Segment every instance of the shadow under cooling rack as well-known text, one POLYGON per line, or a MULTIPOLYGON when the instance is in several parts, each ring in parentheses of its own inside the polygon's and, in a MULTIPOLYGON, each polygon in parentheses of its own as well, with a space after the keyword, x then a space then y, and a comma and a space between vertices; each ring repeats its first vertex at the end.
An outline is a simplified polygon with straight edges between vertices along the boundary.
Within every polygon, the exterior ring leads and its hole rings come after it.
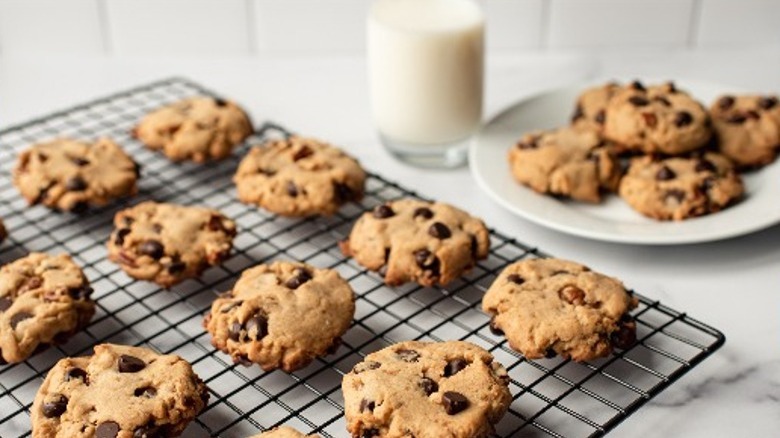
MULTIPOLYGON (((285 219, 237 202, 231 178, 246 144, 225 161, 203 165, 172 162, 140 145, 129 134, 130 129, 147 111, 186 96, 215 94, 187 80, 174 78, 139 87, 0 131, 0 213, 11 235, 0 248, 0 263, 6 263, 31 251, 68 252, 83 267, 93 286, 98 309, 90 325, 65 344, 50 348, 22 363, 0 367, 0 437, 30 436, 29 409, 42 378, 56 361, 65 356, 89 354, 95 344, 106 342, 141 345, 187 358, 210 388, 211 398, 207 407, 185 433, 185 437, 244 437, 281 424, 330 437, 346 437, 340 379, 368 353, 400 340, 468 340, 490 350, 509 371, 514 399, 509 411, 497 427, 498 436, 529 436, 581 437, 603 435, 719 348, 725 340, 721 332, 637 293, 641 305, 632 313, 637 320, 639 341, 634 347, 609 358, 582 364, 558 359, 527 360, 488 330, 489 317, 480 311, 480 299, 501 268, 519 259, 547 256, 540 251, 493 231, 491 255, 465 276, 444 288, 386 287, 379 276, 364 269, 340 253, 337 243, 347 236, 355 219, 373 206, 400 197, 417 196, 414 192, 374 174, 368 177, 366 198, 359 204, 350 204, 331 218, 285 219), (335 269, 350 282, 357 295, 355 321, 336 353, 292 374, 233 365, 229 357, 214 350, 200 322, 217 293, 230 289, 242 270, 255 264, 278 259, 292 259, 335 269), (167 292, 148 282, 133 281, 106 258, 106 245, 115 211, 146 199, 217 208, 237 222, 239 230, 233 255, 221 266, 210 269, 201 278, 188 280, 167 292), (43 207, 28 207, 10 183, 15 154, 30 144, 59 136, 93 139, 104 135, 115 139, 142 167, 139 197, 81 215, 55 214, 43 207)), ((285 131, 271 123, 264 125, 248 145, 285 131)))

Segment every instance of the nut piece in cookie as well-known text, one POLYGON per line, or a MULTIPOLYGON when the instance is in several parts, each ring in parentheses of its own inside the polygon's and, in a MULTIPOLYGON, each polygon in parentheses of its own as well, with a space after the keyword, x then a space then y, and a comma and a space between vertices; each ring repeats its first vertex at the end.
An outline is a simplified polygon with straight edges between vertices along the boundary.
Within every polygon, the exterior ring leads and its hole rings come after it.
POLYGON ((482 309, 492 316, 491 329, 505 335, 511 347, 531 359, 550 357, 557 354, 576 361, 585 361, 609 355, 615 347, 623 349, 629 348, 636 341, 635 324, 628 312, 637 306, 637 300, 628 293, 620 281, 593 271, 583 265, 559 259, 535 259, 520 261, 507 266, 493 283, 483 298, 482 309))
POLYGON ((355 437, 397 437, 408 436, 427 437, 480 438, 490 436, 494 431, 494 425, 503 417, 512 400, 508 387, 509 379, 505 369, 489 352, 471 343, 459 341, 441 342, 406 341, 393 345, 368 355, 343 377, 342 384, 347 430, 355 437))
POLYGON ((574 112, 571 118, 572 125, 577 128, 593 131, 599 134, 603 132, 606 116, 606 108, 608 103, 611 99, 622 87, 614 81, 606 84, 592 87, 585 90, 579 95, 574 112))
POLYGON ((681 220, 719 211, 743 197, 744 188, 741 177, 736 173, 731 162, 722 155, 715 153, 706 153, 699 156, 684 158, 672 158, 656 160, 649 156, 634 159, 620 185, 619 194, 631 207, 646 216, 661 220, 681 220))
POLYGON ((671 82, 662 85, 646 86, 636 81, 617 92, 608 103, 603 136, 619 145, 620 149, 630 152, 657 153, 671 155, 683 154, 705 146, 712 137, 712 131, 708 115, 703 106, 684 91, 680 90, 671 82))
POLYGON ((348 283, 334 270, 317 268, 301 263, 279 261, 269 264, 259 265, 244 271, 232 290, 217 298, 212 305, 210 314, 204 319, 204 326, 211 335, 214 347, 232 356, 235 362, 247 365, 257 363, 265 370, 282 369, 289 372, 305 367, 314 359, 334 352, 340 346, 340 338, 351 325, 355 309, 354 294, 348 283))
POLYGON ((262 146, 252 148, 239 165, 234 180, 236 184, 239 199, 244 203, 257 205, 279 215, 296 217, 318 215, 332 215, 346 202, 359 201, 363 197, 366 174, 358 162, 353 158, 334 146, 314 139, 293 136, 287 139, 270 141, 262 146))
POLYGON ((780 149, 780 104, 777 96, 743 95, 739 96, 725 95, 718 98, 710 108, 710 113, 717 138, 719 151, 734 162, 738 168, 744 169, 757 168, 768 164, 774 161, 780 149))
POLYGON ((616 191, 621 173, 620 165, 610 145, 606 142, 601 140, 595 132, 581 129, 569 128, 563 128, 555 130, 536 132, 524 135, 515 146, 510 149, 508 156, 512 174, 516 180, 538 192, 568 197, 575 200, 597 203, 601 201, 602 193, 608 191, 616 191))
POLYGON ((95 305, 90 297, 92 290, 87 279, 79 266, 75 264, 68 255, 51 256, 43 253, 32 253, 0 268, 0 363, 14 363, 23 361, 33 354, 36 350, 49 344, 63 343, 88 324, 95 312, 95 305))
POLYGON ((354 258, 357 262, 368 269, 381 272, 387 285, 398 285, 412 281, 424 286, 445 285, 474 267, 477 261, 487 258, 490 244, 489 233, 482 221, 455 207, 444 203, 423 201, 409 198, 394 201, 380 205, 362 215, 354 225, 348 239, 340 244, 343 253, 354 258))
POLYGON ((115 229, 111 235, 108 244, 109 259, 118 264, 127 274, 136 279, 152 281, 164 287, 169 287, 189 278, 198 277, 207 267, 218 265, 229 256, 236 231, 236 224, 216 210, 199 207, 193 207, 147 201, 116 213, 114 220, 115 229))
POLYGON ((191 97, 168 105, 147 114, 133 130, 133 135, 150 149, 162 151, 167 157, 174 161, 190 160, 199 163, 224 159, 253 132, 251 122, 245 111, 233 102, 211 97, 191 97))
POLYGON ((283 427, 276 428, 247 438, 320 438, 319 435, 305 435, 294 429, 286 426, 281 426, 283 427))
POLYGON ((90 206, 103 206, 115 199, 135 195, 137 191, 137 183, 139 167, 117 144, 106 138, 102 138, 93 143, 88 143, 62 138, 50 142, 35 145, 21 152, 13 172, 13 183, 30 205, 41 204, 56 210, 82 212, 90 206))
POLYGON ((145 348, 108 344, 95 346, 93 356, 61 359, 48 373, 37 394, 31 410, 32 436, 37 438, 60 437, 78 438, 127 437, 178 437, 205 406, 209 396, 206 386, 194 372, 190 364, 177 355, 162 355, 145 348))

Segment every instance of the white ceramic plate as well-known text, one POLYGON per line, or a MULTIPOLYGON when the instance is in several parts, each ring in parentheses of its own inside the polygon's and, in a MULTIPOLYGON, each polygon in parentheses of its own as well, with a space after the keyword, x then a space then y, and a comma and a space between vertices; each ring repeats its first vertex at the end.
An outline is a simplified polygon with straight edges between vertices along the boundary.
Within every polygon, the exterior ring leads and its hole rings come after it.
MULTIPOLYGON (((662 222, 646 218, 633 210, 617 196, 609 196, 603 204, 594 205, 557 199, 539 194, 515 182, 509 170, 507 152, 523 133, 537 129, 546 129, 568 124, 576 98, 587 84, 543 93, 519 102, 502 111, 484 125, 473 141, 469 154, 471 171, 480 186, 497 202, 511 211, 527 219, 547 227, 570 234, 605 241, 654 245, 669 245, 713 241, 755 232, 780 222, 780 161, 755 172, 743 175, 746 186, 745 200, 718 213, 678 222, 662 222)), ((708 105, 721 93, 740 93, 740 90, 713 84, 693 82, 678 82, 677 85, 708 105)))

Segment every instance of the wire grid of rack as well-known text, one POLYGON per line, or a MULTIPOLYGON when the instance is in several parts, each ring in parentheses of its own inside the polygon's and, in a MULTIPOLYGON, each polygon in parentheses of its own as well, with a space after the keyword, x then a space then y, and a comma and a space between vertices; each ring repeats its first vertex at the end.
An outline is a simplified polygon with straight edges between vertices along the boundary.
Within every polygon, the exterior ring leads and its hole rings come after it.
MULTIPOLYGON (((468 340, 490 350, 509 371, 513 405, 497 427, 497 436, 602 436, 720 347, 726 339, 719 331, 637 293, 641 305, 632 313, 638 322, 638 344, 611 357, 587 363, 576 363, 559 359, 528 360, 509 348, 504 339, 490 332, 488 317, 479 310, 482 295, 503 266, 520 259, 546 256, 540 251, 492 230, 490 256, 462 278, 442 288, 424 288, 412 285, 388 289, 377 274, 367 271, 340 253, 337 243, 347 236, 355 219, 373 206, 400 197, 419 195, 374 173, 369 176, 365 200, 346 206, 332 218, 285 219, 237 202, 231 178, 246 145, 223 162, 204 165, 172 162, 144 148, 128 134, 132 126, 149 110, 190 95, 215 95, 210 91, 185 79, 172 78, 126 91, 0 131, 0 213, 11 235, 0 248, 0 264, 34 251, 70 253, 90 277, 98 310, 89 327, 64 344, 45 350, 20 364, 0 366, 0 437, 30 436, 29 409, 42 378, 61 357, 90 354, 93 345, 108 342, 145 346, 187 358, 210 388, 210 402, 184 436, 243 437, 283 424, 327 437, 346 436, 340 378, 368 353, 400 340, 468 340), (293 259, 338 270, 350 283, 357 295, 355 320, 338 351, 292 374, 233 364, 228 356, 214 350, 200 323, 216 294, 229 289, 244 268, 276 259, 293 259), (222 265, 166 291, 148 282, 133 281, 105 257, 114 212, 146 199, 217 208, 235 220, 240 228, 232 257, 222 265), (122 145, 142 167, 139 196, 82 215, 56 214, 43 207, 28 207, 10 183, 15 154, 28 145, 58 136, 92 139, 107 135, 122 145)), ((286 132, 282 128, 267 122, 249 143, 286 132)))

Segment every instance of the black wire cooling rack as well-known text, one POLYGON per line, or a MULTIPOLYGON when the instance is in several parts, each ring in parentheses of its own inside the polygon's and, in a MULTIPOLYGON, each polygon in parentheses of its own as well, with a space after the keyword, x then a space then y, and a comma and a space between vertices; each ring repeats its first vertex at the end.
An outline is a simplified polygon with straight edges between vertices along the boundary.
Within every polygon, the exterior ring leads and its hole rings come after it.
MULTIPOLYGON (((128 135, 131 127, 149 110, 187 96, 213 93, 188 80, 173 78, 126 91, 0 131, 0 213, 11 235, 0 248, 0 264, 34 251, 71 253, 91 280, 98 309, 90 325, 65 344, 48 349, 20 364, 0 366, 0 437, 30 436, 29 409, 42 378, 61 357, 89 354, 96 343, 108 342, 147 346, 162 352, 178 354, 188 360, 210 388, 211 398, 207 407, 187 430, 185 436, 243 437, 283 424, 327 437, 346 437, 340 378, 368 353, 400 340, 468 340, 489 350, 509 369, 513 405, 497 427, 498 436, 532 436, 579 437, 605 434, 719 348, 726 340, 719 331, 637 293, 641 305, 633 312, 638 323, 638 344, 612 357, 587 363, 576 363, 559 359, 527 360, 489 331, 488 317, 479 310, 481 297, 502 267, 519 259, 546 256, 539 251, 492 230, 490 257, 465 276, 444 288, 384 287, 380 277, 341 255, 337 243, 346 237, 354 220, 365 211, 384 201, 418 194, 377 175, 369 175, 365 200, 346 206, 331 218, 285 219, 237 202, 231 178, 246 145, 223 162, 208 165, 176 164, 146 149, 128 135), (293 259, 338 270, 349 281, 357 295, 355 322, 336 353, 291 374, 233 365, 229 357, 213 349, 200 323, 216 294, 229 289, 244 268, 276 259, 293 259), (106 258, 106 245, 115 211, 146 199, 215 207, 235 220, 240 228, 232 257, 221 266, 210 269, 201 278, 188 280, 167 292, 150 283, 132 280, 106 258), (28 145, 57 136, 91 139, 106 135, 118 142, 143 166, 139 197, 82 215, 56 214, 43 207, 28 207, 11 183, 11 171, 17 153, 28 145)), ((265 123, 251 143, 284 132, 280 127, 265 123)))

